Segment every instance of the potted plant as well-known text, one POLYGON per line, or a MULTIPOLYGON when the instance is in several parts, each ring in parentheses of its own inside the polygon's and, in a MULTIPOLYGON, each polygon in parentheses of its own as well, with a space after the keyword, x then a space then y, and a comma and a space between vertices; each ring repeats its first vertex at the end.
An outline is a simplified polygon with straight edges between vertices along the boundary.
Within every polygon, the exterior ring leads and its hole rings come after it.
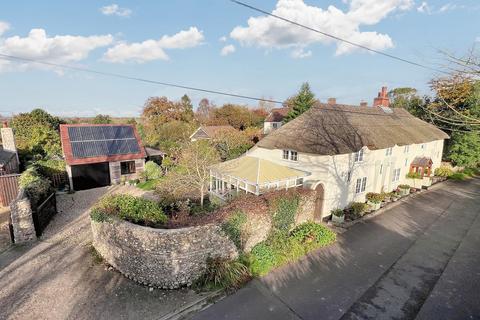
POLYGON ((343 223, 345 219, 345 212, 341 209, 337 209, 339 208, 331 210, 332 222, 337 223, 343 223))
POLYGON ((376 210, 380 209, 381 205, 381 203, 384 198, 382 194, 371 192, 366 194, 367 204, 373 209, 371 210, 376 210))
POLYGON ((364 215, 366 210, 367 210, 368 206, 366 203, 360 202, 354 202, 350 204, 349 209, 350 212, 354 219, 356 219, 360 218, 364 215))
POLYGON ((389 202, 393 201, 393 194, 395 193, 391 192, 387 192, 389 193, 382 193, 383 199, 383 200, 385 203, 389 203, 389 202))
POLYGON ((411 189, 409 185, 405 184, 402 184, 398 185, 398 188, 400 192, 400 196, 405 196, 409 194, 410 194, 410 189, 411 189))
POLYGON ((398 189, 392 192, 392 196, 391 198, 394 203, 396 201, 401 197, 398 189))

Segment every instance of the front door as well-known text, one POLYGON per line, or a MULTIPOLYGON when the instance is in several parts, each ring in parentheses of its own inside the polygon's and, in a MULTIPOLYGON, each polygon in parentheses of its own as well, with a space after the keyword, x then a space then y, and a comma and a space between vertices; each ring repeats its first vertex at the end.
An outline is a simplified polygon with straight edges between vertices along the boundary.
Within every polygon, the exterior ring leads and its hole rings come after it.
POLYGON ((323 215, 324 201, 324 195, 325 193, 323 184, 320 184, 316 187, 315 192, 316 190, 315 208, 314 219, 315 221, 319 221, 321 220, 323 215))

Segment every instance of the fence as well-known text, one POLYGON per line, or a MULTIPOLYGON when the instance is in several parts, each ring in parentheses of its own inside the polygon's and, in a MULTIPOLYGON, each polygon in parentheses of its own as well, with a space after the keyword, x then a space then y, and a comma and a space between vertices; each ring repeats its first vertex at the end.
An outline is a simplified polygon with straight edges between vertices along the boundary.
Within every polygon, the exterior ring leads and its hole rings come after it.
POLYGON ((65 186, 67 183, 68 185, 68 176, 66 172, 59 172, 61 173, 56 173, 51 176, 52 186, 55 188, 57 188, 65 186))
POLYGON ((47 199, 36 208, 33 208, 32 215, 36 233, 37 236, 40 236, 50 221, 57 211, 56 200, 56 196, 53 192, 47 199))
POLYGON ((12 174, 0 176, 0 206, 8 206, 17 196, 19 189, 18 181, 20 174, 12 174))

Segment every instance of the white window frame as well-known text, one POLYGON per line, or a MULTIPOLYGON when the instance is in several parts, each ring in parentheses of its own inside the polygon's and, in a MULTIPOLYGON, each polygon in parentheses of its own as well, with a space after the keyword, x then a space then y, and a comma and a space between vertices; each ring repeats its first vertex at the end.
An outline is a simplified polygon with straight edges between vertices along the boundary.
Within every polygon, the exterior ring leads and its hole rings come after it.
POLYGON ((364 178, 358 178, 356 181, 356 185, 355 192, 356 194, 360 194, 364 192, 365 192, 366 188, 366 183, 367 177, 362 177, 364 178))
POLYGON ((404 149, 404 153, 409 153, 409 145, 405 145, 404 149))
POLYGON ((405 158, 405 165, 403 166, 407 166, 408 164, 408 158, 405 158))
POLYGON ((383 172, 383 164, 381 164, 380 167, 379 174, 382 174, 383 172))
POLYGON ((401 169, 399 168, 395 169, 394 168, 392 182, 397 182, 401 179, 400 178, 401 169))
POLYGON ((282 159, 285 160, 297 162, 298 160, 298 152, 294 150, 287 150, 285 149, 283 150, 282 159))
POLYGON ((272 128, 275 129, 279 128, 278 127, 278 123, 277 122, 273 122, 272 124, 272 128))
POLYGON ((350 182, 351 180, 352 174, 352 170, 349 170, 345 172, 345 174, 346 182, 350 182))
POLYGON ((363 148, 361 149, 357 152, 355 154, 354 162, 363 162, 364 158, 364 150, 363 148))
POLYGON ((393 147, 388 148, 386 150, 386 154, 384 155, 388 156, 391 156, 393 153, 393 147))

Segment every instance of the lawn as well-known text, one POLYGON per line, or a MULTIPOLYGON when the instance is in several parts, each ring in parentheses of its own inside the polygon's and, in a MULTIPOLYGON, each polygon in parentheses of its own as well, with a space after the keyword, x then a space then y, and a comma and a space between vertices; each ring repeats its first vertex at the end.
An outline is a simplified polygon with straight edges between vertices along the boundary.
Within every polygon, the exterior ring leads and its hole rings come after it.
POLYGON ((152 180, 148 180, 144 182, 141 182, 137 184, 137 187, 143 190, 148 191, 154 190, 157 183, 158 183, 159 179, 154 179, 152 180))

